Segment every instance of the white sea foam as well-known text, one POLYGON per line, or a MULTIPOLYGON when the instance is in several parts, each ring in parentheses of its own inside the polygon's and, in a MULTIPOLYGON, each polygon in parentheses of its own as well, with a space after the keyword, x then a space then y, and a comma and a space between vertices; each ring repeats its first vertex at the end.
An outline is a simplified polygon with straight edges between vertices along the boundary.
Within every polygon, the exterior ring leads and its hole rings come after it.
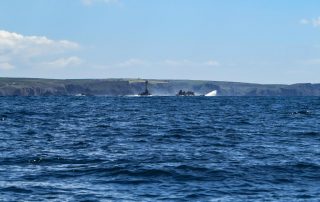
POLYGON ((215 91, 212 91, 204 95, 209 97, 212 96, 216 96, 217 94, 217 90, 213 90, 215 91))

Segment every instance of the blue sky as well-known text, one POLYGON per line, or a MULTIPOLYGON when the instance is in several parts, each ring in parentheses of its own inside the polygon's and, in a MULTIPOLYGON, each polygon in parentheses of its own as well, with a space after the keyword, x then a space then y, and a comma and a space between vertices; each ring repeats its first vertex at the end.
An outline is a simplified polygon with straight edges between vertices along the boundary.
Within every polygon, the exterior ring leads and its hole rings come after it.
POLYGON ((300 83, 305 82, 320 83, 320 4, 319 0, 240 0, 77 0, 2 0, 0 4, 0 76, 17 77, 72 78, 139 78, 216 80, 264 83, 300 83))

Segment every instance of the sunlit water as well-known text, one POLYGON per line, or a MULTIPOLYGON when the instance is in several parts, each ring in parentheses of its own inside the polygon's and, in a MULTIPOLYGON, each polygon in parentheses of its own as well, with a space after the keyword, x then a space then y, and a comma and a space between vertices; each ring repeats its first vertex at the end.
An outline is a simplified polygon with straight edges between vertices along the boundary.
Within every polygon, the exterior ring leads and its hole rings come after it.
POLYGON ((246 200, 259 201, 271 201, 320 200, 320 98, 314 97, 284 98, 268 97, 100 97, 0 97, 0 201, 172 201, 242 201, 246 200))

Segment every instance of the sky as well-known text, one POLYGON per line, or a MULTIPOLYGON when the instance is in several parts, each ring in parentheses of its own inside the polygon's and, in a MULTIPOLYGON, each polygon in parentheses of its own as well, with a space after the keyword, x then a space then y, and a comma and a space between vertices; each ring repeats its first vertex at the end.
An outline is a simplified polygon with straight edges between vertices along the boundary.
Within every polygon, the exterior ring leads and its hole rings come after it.
POLYGON ((0 77, 65 78, 136 78, 159 79, 181 79, 231 81, 257 83, 279 83, 283 84, 302 83, 320 83, 320 0, 159 0, 1 0, 0 5, 0 77))

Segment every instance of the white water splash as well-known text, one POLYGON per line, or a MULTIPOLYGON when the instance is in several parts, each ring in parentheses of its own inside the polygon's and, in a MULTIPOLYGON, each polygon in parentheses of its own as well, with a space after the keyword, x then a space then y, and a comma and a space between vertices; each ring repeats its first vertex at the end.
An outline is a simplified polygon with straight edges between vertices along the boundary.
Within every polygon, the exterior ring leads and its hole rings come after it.
POLYGON ((209 97, 212 96, 216 96, 217 94, 217 90, 213 90, 215 91, 212 91, 204 95, 209 97))

